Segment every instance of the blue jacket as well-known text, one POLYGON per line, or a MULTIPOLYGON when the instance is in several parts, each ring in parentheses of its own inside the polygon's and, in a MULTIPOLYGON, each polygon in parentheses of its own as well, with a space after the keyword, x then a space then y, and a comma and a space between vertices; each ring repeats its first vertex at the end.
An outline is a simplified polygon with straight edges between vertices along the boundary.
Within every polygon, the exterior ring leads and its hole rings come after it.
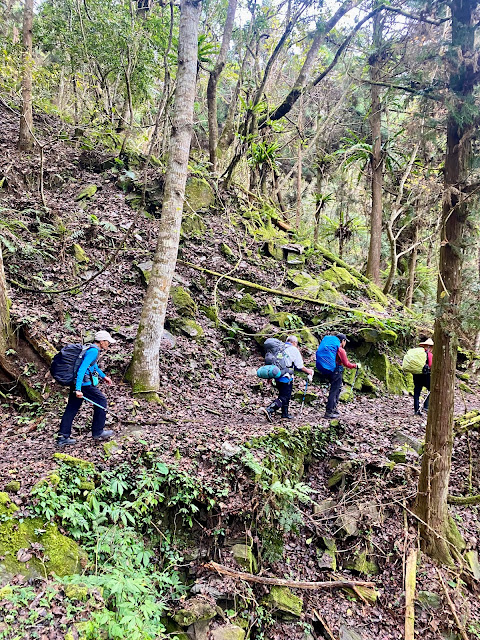
POLYGON ((336 355, 341 344, 339 338, 332 335, 328 335, 323 338, 316 352, 316 368, 321 372, 326 370, 332 372, 336 369, 336 355))
POLYGON ((81 386, 89 386, 98 384, 98 378, 105 378, 106 376, 104 372, 97 366, 96 362, 99 355, 99 350, 97 346, 93 345, 85 351, 85 352, 81 363, 77 372, 75 388, 75 391, 81 391, 81 386))

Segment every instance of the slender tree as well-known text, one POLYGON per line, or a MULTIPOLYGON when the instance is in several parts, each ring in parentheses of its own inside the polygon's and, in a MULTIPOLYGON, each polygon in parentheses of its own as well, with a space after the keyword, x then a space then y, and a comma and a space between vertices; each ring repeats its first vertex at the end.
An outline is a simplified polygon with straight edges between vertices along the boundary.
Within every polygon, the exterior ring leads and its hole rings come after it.
POLYGON ((451 45, 447 57, 451 62, 449 84, 446 155, 445 159, 441 230, 440 257, 434 341, 431 396, 427 423, 425 447, 419 481, 416 509, 421 520, 420 527, 424 551, 439 561, 452 566, 458 550, 464 543, 453 521, 448 515, 447 498, 451 466, 453 439, 454 392, 458 341, 459 305, 460 300, 462 255, 468 218, 472 208, 472 197, 467 197, 469 172, 472 153, 471 141, 478 127, 479 115, 474 103, 474 92, 479 80, 477 68, 478 51, 475 46, 475 32, 479 25, 477 11, 480 1, 452 0, 449 4, 451 12, 451 45))
POLYGON ((383 210, 382 203, 383 173, 384 158, 382 148, 382 139, 381 132, 382 118, 381 89, 377 83, 381 77, 381 62, 382 32, 384 17, 380 12, 375 14, 373 22, 373 43, 374 51, 369 59, 371 84, 370 90, 371 100, 371 110, 369 119, 371 128, 372 146, 370 159, 371 171, 371 193, 370 238, 366 274, 375 284, 380 285, 380 267, 382 232, 382 214, 383 210))
POLYGON ((172 131, 170 143, 163 204, 156 250, 153 262, 151 276, 145 297, 133 353, 133 357, 129 373, 135 393, 145 393, 147 397, 154 399, 159 388, 159 352, 169 294, 177 257, 182 217, 190 147, 193 128, 193 116, 196 87, 198 49, 198 29, 201 6, 201 0, 181 0, 180 10, 177 85, 175 95, 172 131))
POLYGON ((4 356, 11 336, 11 329, 9 312, 10 302, 7 293, 7 289, 3 263, 2 249, 0 244, 0 358, 4 356))
POLYGON ((19 149, 23 151, 29 151, 34 147, 33 129, 32 100, 32 38, 33 16, 33 0, 25 0, 23 23, 23 65, 22 88, 22 110, 20 118, 19 139, 19 149))
POLYGON ((237 0, 229 0, 228 4, 227 13, 220 50, 214 67, 210 74, 207 89, 207 98, 209 137, 209 154, 212 171, 215 172, 217 163, 216 158, 218 142, 217 94, 217 87, 220 75, 225 65, 228 49, 232 34, 237 2, 237 0))

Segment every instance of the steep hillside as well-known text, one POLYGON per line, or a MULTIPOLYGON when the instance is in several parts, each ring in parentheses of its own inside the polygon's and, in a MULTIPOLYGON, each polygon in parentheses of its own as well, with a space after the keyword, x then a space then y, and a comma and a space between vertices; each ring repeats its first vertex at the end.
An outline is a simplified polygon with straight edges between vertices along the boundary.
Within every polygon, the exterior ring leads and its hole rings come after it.
MULTIPOLYGON (((7 353, 1 372, 0 465, 1 509, 6 517, 37 515, 41 524, 50 519, 85 546, 88 554, 74 570, 87 592, 69 608, 66 585, 52 580, 45 589, 40 578, 57 569, 39 550, 5 574, 11 586, 29 590, 16 602, 9 592, 0 591, 0 637, 9 638, 9 610, 20 617, 24 637, 100 637, 126 637, 125 626, 115 635, 110 624, 121 609, 110 581, 96 582, 98 552, 90 543, 107 527, 119 535, 107 544, 125 555, 101 560, 104 575, 116 580, 128 575, 124 541, 135 540, 135 558, 146 549, 148 561, 137 566, 140 584, 153 583, 160 591, 144 595, 154 609, 136 615, 154 625, 156 606, 168 631, 182 638, 241 638, 329 638, 400 638, 404 615, 404 565, 408 550, 416 547, 416 521, 412 513, 425 424, 412 413, 411 382, 399 367, 404 351, 428 332, 428 326, 326 249, 304 246, 270 204, 240 190, 218 191, 199 166, 191 169, 179 257, 160 360, 162 383, 160 407, 132 397, 125 379, 156 239, 156 218, 161 212, 162 169, 149 169, 146 193, 147 215, 138 210, 143 188, 140 158, 117 159, 64 125, 64 142, 53 136, 60 124, 43 116, 36 123, 42 139, 56 139, 45 147, 42 167, 37 153, 22 155, 15 150, 18 116, 0 106, 0 205, 3 211, 0 226, 16 341, 7 353), (295 423, 268 423, 260 409, 273 398, 274 390, 256 377, 265 336, 297 334, 306 360, 312 364, 319 338, 334 330, 350 336, 349 356, 365 365, 357 378, 347 374, 340 421, 323 421, 326 384, 316 377, 301 408, 305 377, 296 378, 295 423), (84 407, 75 426, 79 442, 66 452, 85 462, 56 456, 55 436, 67 394, 48 378, 48 360, 66 342, 89 342, 100 327, 110 330, 118 341, 100 363, 116 382, 108 392, 115 441, 104 446, 93 444, 89 434, 90 408, 84 407), (336 591, 295 589, 295 582, 334 580, 373 582, 336 591), (41 609, 48 590, 54 618, 31 618, 29 611, 41 609), (295 592, 270 589, 266 576, 290 580, 295 592), (17 577, 29 561, 39 564, 29 583, 17 577), (260 584, 237 581, 238 570, 258 575, 260 584), (167 589, 157 573, 145 573, 147 565, 170 576, 167 589), (216 574, 211 560, 226 566, 234 575, 216 574), (93 518, 95 500, 102 506, 93 518), (190 591, 184 607, 184 584, 190 591)), ((417 626, 421 638, 456 637, 444 589, 432 565, 423 556, 418 577, 417 626)), ((480 481, 478 434, 464 432, 456 440, 451 493, 477 493, 480 481)), ((480 634, 475 560, 450 594, 463 618, 480 634)), ((462 353, 458 381, 457 413, 480 410, 477 361, 462 353)), ((476 507, 452 506, 473 558, 478 550, 476 507)), ((160 625, 142 636, 159 638, 160 625)), ((27 535, 19 549, 33 542, 27 535)))

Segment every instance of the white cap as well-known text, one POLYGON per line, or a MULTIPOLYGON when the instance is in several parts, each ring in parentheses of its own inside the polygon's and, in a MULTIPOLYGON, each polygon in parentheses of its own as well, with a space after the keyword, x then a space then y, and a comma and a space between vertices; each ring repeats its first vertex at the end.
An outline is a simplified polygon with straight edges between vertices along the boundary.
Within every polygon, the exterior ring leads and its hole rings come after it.
POLYGON ((94 338, 95 342, 106 341, 114 345, 117 341, 113 339, 111 335, 106 331, 105 330, 101 330, 97 332, 96 331, 94 338))

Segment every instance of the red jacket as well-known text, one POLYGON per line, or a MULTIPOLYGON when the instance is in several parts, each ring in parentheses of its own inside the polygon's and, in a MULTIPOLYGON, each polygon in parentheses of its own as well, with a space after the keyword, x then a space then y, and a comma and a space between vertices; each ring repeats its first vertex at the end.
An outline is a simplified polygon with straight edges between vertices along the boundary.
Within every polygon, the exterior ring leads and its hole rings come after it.
POLYGON ((357 367, 357 365, 353 363, 349 362, 346 352, 342 347, 339 347, 337 351, 336 358, 336 363, 352 369, 357 367))

